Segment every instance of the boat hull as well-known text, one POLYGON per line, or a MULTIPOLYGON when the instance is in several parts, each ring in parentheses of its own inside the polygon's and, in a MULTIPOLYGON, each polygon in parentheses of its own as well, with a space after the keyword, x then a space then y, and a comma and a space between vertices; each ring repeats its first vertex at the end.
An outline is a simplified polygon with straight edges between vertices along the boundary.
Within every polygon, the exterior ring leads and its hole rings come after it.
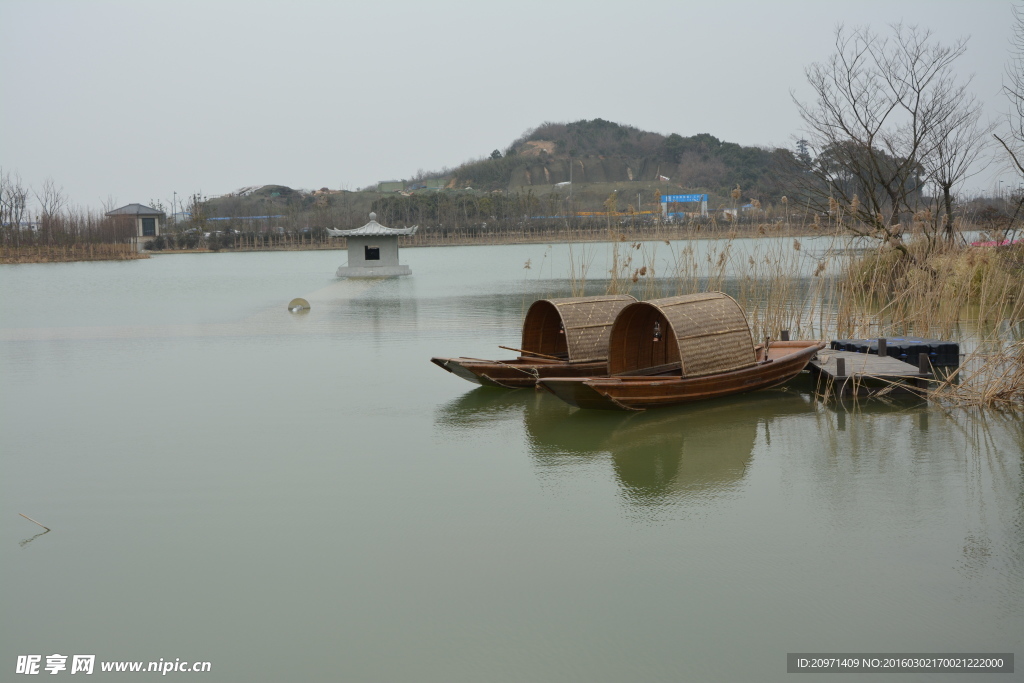
POLYGON ((759 350, 760 362, 749 368, 695 378, 664 376, 628 376, 580 378, 564 377, 539 378, 538 385, 571 405, 582 408, 616 410, 641 410, 717 398, 769 388, 784 383, 799 374, 825 343, 815 341, 773 342, 768 355, 768 362, 764 362, 763 352, 759 350))
POLYGON ((607 374, 607 365, 605 361, 577 363, 571 363, 564 361, 538 361, 534 359, 519 359, 504 361, 491 361, 460 357, 456 358, 433 357, 430 362, 468 381, 486 386, 509 388, 534 388, 539 379, 554 377, 585 378, 607 374))

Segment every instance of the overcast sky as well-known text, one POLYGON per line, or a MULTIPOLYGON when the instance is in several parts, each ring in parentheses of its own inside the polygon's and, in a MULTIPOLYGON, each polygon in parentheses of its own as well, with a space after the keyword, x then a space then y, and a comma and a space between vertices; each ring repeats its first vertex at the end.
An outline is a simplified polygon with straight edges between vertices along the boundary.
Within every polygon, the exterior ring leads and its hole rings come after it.
MULTIPOLYGON (((543 122, 601 118, 665 134, 708 134, 744 145, 792 146, 801 126, 790 92, 806 99, 804 67, 831 55, 835 25, 884 27, 896 21, 928 27, 943 44, 969 35, 968 52, 957 64, 994 120, 1008 109, 1000 90, 1012 32, 1011 2, 1004 0, 940 0, 721 2, 418 1, 365 1, 0 0, 0 166, 36 188, 50 176, 77 205, 98 209, 109 199, 120 204, 170 199, 199 191, 213 196, 251 185, 280 184, 298 188, 354 189, 482 157, 543 122)), ((1013 175, 993 167, 970 183, 985 192, 1013 175)))

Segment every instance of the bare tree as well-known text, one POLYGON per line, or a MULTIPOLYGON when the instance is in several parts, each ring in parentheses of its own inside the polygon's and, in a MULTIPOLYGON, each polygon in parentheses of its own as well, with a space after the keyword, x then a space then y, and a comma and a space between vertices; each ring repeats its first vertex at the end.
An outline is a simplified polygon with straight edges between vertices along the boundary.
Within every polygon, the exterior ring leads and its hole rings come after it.
POLYGON ((105 214, 110 212, 117 208, 117 199, 113 195, 109 194, 105 199, 101 200, 101 204, 103 213, 105 214))
MULTIPOLYGON (((1014 19, 1014 32, 1009 62, 1006 69, 1006 80, 1003 86, 1003 91, 1010 105, 1010 109, 1005 120, 1005 131, 1001 134, 992 134, 1004 150, 1013 169, 1024 181, 1024 8, 1018 5, 1012 8, 1014 19)), ((1017 194, 1017 201, 1011 225, 1024 207, 1024 194, 1017 194)))
POLYGON ((23 185, 20 176, 16 173, 0 171, 0 227, 4 232, 5 239, 15 243, 20 242, 20 234, 23 222, 27 214, 27 205, 29 193, 29 189, 23 185))
POLYGON ((966 85, 958 83, 951 66, 966 50, 965 39, 946 47, 933 41, 931 31, 896 24, 885 38, 865 27, 850 31, 841 26, 835 32, 836 51, 825 63, 815 63, 805 70, 815 98, 810 104, 794 99, 807 129, 807 139, 818 157, 805 174, 811 207, 819 211, 828 210, 851 231, 884 239, 906 254, 902 239, 903 223, 922 206, 927 160, 936 148, 936 130, 953 116, 964 96, 966 85))
POLYGON ((938 122, 930 129, 926 146, 932 151, 925 157, 925 165, 928 176, 937 190, 936 201, 940 202, 942 221, 935 220, 937 227, 942 227, 946 240, 952 240, 955 234, 954 217, 954 190, 958 189, 964 181, 982 171, 988 164, 985 154, 991 146, 990 136, 995 128, 995 123, 981 123, 982 107, 973 96, 965 96, 949 116, 938 122))
POLYGON ((993 135, 1006 152, 1015 170, 1019 175, 1024 176, 1024 9, 1015 5, 1012 9, 1014 17, 1014 32, 1009 63, 1006 69, 1006 80, 1003 86, 1003 91, 1009 102, 1010 108, 1006 122, 1008 130, 1001 135, 993 135))

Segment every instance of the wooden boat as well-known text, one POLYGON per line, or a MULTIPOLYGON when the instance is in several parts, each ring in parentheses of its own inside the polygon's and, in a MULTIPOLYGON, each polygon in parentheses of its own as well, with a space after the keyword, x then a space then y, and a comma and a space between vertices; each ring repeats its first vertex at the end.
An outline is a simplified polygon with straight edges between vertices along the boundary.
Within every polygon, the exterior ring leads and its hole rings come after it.
POLYGON ((461 357, 432 357, 431 362, 458 376, 481 385, 511 388, 532 388, 538 379, 548 377, 589 377, 605 375, 607 371, 608 338, 612 323, 622 309, 637 300, 629 295, 596 296, 538 300, 531 305, 525 317, 520 348, 501 347, 520 352, 519 357, 509 360, 489 360, 461 357))
POLYGON ((581 408, 636 410, 722 397, 777 386, 796 376, 825 344, 818 341, 778 341, 755 346, 742 308, 727 294, 712 292, 635 303, 623 308, 610 330, 608 376, 587 378, 559 377, 539 378, 539 385, 570 404, 581 408))

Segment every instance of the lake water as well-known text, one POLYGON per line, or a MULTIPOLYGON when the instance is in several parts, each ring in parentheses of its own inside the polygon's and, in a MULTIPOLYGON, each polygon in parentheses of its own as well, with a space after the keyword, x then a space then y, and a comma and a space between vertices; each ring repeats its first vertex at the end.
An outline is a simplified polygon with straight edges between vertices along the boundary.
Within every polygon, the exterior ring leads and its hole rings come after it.
MULTIPOLYGON (((0 670, 12 681, 18 655, 96 654, 96 681, 150 680, 153 674, 100 673, 100 661, 209 661, 213 669, 195 681, 787 681, 786 653, 1024 653, 1024 424, 1020 416, 942 409, 913 401, 823 405, 807 383, 722 401, 634 414, 579 411, 541 393, 478 388, 429 364, 431 355, 506 356, 496 345, 518 346, 522 315, 534 298, 568 294, 568 246, 525 246, 403 249, 413 277, 382 281, 336 280, 345 252, 166 255, 135 262, 3 266, 0 273, 0 670), (289 314, 285 304, 301 295, 313 305, 308 314, 289 314), (45 534, 19 512, 53 528, 45 534)), ((892 680, 968 680, 964 674, 903 674, 892 680)))

